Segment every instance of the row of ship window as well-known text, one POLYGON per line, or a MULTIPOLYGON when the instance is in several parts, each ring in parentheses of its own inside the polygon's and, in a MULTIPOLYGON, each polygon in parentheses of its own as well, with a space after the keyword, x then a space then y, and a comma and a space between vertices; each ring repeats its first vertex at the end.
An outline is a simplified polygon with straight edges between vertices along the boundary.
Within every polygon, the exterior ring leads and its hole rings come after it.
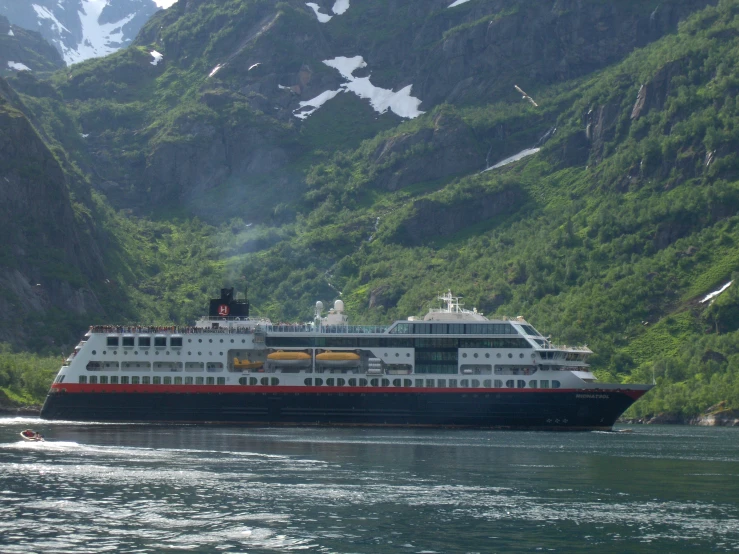
POLYGON ((151 377, 147 376, 107 376, 103 375, 99 376, 94 375, 90 376, 83 375, 79 377, 79 384, 118 384, 147 385, 151 384, 156 385, 184 385, 226 385, 226 377, 176 377, 166 376, 162 377, 158 376, 151 377))
MULTIPOLYGON (((556 380, 511 380, 445 379, 391 379, 337 378, 308 378, 303 381, 306 386, 392 387, 441 388, 509 388, 558 389, 562 384, 556 380)), ((167 376, 163 377, 135 376, 87 376, 83 375, 79 377, 79 384, 164 385, 226 385, 226 377, 175 377, 167 376)), ((238 380, 240 385, 257 386, 276 386, 280 384, 279 378, 273 377, 243 377, 238 380)), ((63 378, 57 381, 62 382, 63 378)))
MULTIPOLYGON (((522 380, 497 380, 486 379, 482 380, 474 379, 397 379, 375 378, 371 379, 353 378, 346 380, 342 378, 308 378, 303 381, 308 386, 331 386, 370 387, 439 388, 526 388, 557 389, 562 386, 559 380, 532 380, 528 381, 522 380)), ((243 381, 247 378, 241 378, 239 384, 247 384, 243 381)), ((251 380, 248 384, 257 384, 251 380)), ((250 379, 256 382, 256 377, 250 379)))
POLYGON ((265 342, 267 347, 276 348, 399 348, 427 348, 440 349, 475 348, 516 348, 531 349, 532 345, 525 339, 521 337, 460 338, 424 337, 329 337, 296 336, 292 337, 274 336, 268 336, 265 342))
MULTIPOLYGON (((112 361, 98 361, 92 360, 87 363, 86 368, 89 371, 116 371, 120 368, 121 370, 138 371, 142 370, 147 371, 153 367, 154 371, 172 371, 174 372, 183 370, 183 362, 153 362, 126 361, 122 362, 112 361)), ((184 371, 224 371, 224 364, 221 362, 184 362, 184 371)))
MULTIPOLYGON (((390 330, 390 334, 432 334, 437 335, 448 334, 452 335, 467 334, 493 334, 498 335, 502 334, 519 335, 518 331, 511 325, 506 323, 466 324, 424 323, 400 323, 390 330)), ((539 335, 531 327, 527 326, 531 330, 530 334, 539 335)))
MULTIPOLYGON (((141 336, 137 337, 131 336, 109 336, 105 338, 107 347, 115 347, 122 346, 126 348, 131 348, 135 346, 142 348, 147 348, 152 346, 151 337, 147 336, 141 336)), ((174 348, 179 348, 183 346, 183 338, 175 336, 171 337, 161 336, 154 336, 154 347, 163 348, 168 346, 174 348)), ((198 344, 203 342, 203 338, 197 338, 198 344)), ((187 342, 192 343, 194 339, 188 338, 187 342)), ((230 343, 235 343, 235 339, 230 339, 230 343)), ((220 339, 219 342, 224 344, 224 339, 220 339)), ((213 343, 212 337, 207 343, 213 343)), ((242 339, 241 342, 245 343, 247 339, 242 339)))

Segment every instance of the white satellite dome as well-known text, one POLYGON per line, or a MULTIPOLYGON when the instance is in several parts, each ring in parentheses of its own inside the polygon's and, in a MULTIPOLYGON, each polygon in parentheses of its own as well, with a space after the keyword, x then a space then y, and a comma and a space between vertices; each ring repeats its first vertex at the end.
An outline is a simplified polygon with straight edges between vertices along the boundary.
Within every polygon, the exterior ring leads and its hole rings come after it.
POLYGON ((334 306, 334 310, 338 313, 342 313, 344 310, 344 302, 340 299, 335 301, 334 306))
POLYGON ((316 302, 315 306, 317 311, 320 312, 322 311, 324 306, 322 302, 320 300, 316 302))

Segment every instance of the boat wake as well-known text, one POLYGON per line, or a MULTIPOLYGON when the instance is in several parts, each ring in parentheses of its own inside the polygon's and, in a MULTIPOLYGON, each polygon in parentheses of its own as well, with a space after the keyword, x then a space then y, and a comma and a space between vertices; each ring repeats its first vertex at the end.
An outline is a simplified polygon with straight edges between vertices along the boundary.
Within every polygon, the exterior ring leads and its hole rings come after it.
POLYGON ((0 444, 0 449, 18 449, 40 451, 58 451, 74 449, 79 450, 81 446, 79 443, 71 441, 26 441, 23 440, 11 443, 0 444))
POLYGON ((148 423, 133 423, 81 421, 67 420, 47 420, 37 417, 19 416, 13 417, 0 417, 0 427, 15 426, 21 426, 34 428, 40 426, 46 427, 51 426, 67 426, 71 425, 98 426, 114 426, 151 425, 148 423))

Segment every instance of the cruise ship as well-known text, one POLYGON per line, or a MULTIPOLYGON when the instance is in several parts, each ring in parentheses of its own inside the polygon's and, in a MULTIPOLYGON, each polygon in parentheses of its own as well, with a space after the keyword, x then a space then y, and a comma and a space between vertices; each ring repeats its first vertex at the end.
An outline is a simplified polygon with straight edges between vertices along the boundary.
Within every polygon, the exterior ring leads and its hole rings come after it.
POLYGON ((554 430, 610 430, 619 416, 653 386, 598 383, 587 362, 592 352, 586 347, 556 346, 521 317, 489 319, 475 309, 467 310, 451 292, 439 296, 440 306, 419 319, 413 317, 385 326, 350 326, 342 301, 338 299, 324 317, 322 302, 316 304, 314 321, 307 324, 274 324, 269 320, 250 317, 248 298, 238 299, 230 287, 210 302, 209 314, 188 327, 93 326, 66 360, 52 384, 41 413, 43 419, 79 421, 328 425, 422 426, 554 430))

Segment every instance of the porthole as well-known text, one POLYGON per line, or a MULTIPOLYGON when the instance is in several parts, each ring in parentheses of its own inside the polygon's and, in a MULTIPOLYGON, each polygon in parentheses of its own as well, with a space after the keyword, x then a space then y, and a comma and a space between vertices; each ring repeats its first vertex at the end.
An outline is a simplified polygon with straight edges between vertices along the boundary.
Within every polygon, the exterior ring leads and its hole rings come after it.
POLYGON ((230 342, 233 343, 234 343, 234 339, 231 339, 230 342))
POLYGON ((188 343, 191 343, 192 341, 192 339, 188 339, 188 343))
POLYGON ((245 339, 242 339, 242 343, 245 343, 245 339))
POLYGON ((113 354, 116 355, 117 355, 117 351, 113 351, 113 354))
POLYGON ((94 350, 92 350, 92 355, 96 355, 96 351, 94 350))
POLYGON ((398 357, 399 357, 399 353, 396 353, 395 356, 398 357))
POLYGON ((497 358, 501 358, 501 353, 498 353, 496 354, 497 358))
POLYGON ((463 353, 463 358, 466 358, 467 357, 467 353, 463 353))
POLYGON ((202 355, 201 352, 198 352, 198 356, 202 355))
POLYGON ((474 358, 478 358, 478 353, 474 353, 474 358))
POLYGON ((410 357, 410 353, 406 353, 406 356, 409 357, 410 357))
POLYGON ((486 358, 490 358, 490 354, 488 353, 486 353, 485 356, 486 358))
POLYGON ((155 355, 158 355, 159 353, 159 351, 155 351, 155 355))
POLYGON ((104 354, 102 355, 106 355, 107 353, 108 352, 104 350, 102 353, 104 354))
POLYGON ((209 352, 209 356, 212 356, 212 352, 209 352))
POLYGON ((219 355, 222 356, 223 356, 223 352, 219 352, 219 355))
POLYGON ((386 353, 385 351, 384 356, 387 357, 388 355, 387 351, 386 353))
POLYGON ((212 343, 214 341, 211 339, 209 339, 209 343, 212 343))
POLYGON ((201 343, 202 343, 202 339, 198 339, 198 342, 201 343))
POLYGON ((520 358, 524 358, 524 354, 522 353, 520 353, 519 356, 520 358))
POLYGON ((138 351, 134 351, 134 355, 138 355, 138 351))
POLYGON ((166 351, 166 355, 170 355, 170 352, 168 351, 166 351))
POLYGON ((192 355, 191 354, 191 352, 188 352, 188 356, 192 355))
POLYGON ((513 356, 512 353, 509 353, 508 356, 510 358, 514 357, 513 356))

